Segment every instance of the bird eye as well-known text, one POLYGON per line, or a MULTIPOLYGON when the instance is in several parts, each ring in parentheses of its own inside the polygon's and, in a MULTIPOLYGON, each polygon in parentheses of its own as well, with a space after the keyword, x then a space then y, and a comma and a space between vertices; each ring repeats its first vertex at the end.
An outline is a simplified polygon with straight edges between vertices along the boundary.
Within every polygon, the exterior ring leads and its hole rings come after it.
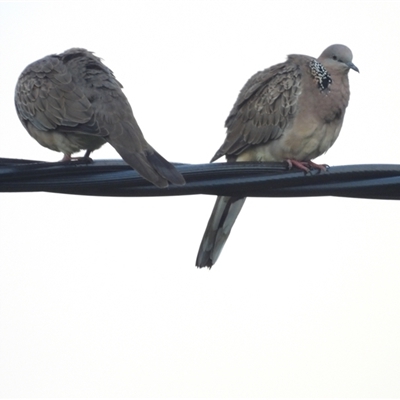
POLYGON ((333 58, 335 60, 337 60, 337 56, 334 55, 333 58))

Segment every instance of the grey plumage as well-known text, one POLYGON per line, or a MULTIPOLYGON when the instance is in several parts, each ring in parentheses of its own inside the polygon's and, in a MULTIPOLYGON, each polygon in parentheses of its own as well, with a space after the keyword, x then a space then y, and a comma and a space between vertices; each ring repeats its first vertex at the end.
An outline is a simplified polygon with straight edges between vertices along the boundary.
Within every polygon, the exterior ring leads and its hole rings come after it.
MULTIPOLYGON (((225 155, 228 161, 244 161, 277 162, 285 161, 307 171, 309 166, 314 165, 311 160, 326 152, 333 144, 339 135, 350 96, 348 77, 349 69, 358 70, 352 62, 352 53, 349 48, 343 45, 333 45, 326 48, 318 59, 302 55, 289 55, 287 61, 273 66, 252 76, 242 89, 234 106, 226 121, 227 135, 225 141, 211 160, 212 162, 225 155)), ((211 267, 217 260, 228 237, 232 227, 246 198, 232 198, 222 195, 217 200, 202 240, 196 260, 197 267, 211 267)))
POLYGON ((81 150, 87 150, 85 158, 93 151, 99 148, 106 142, 110 143, 127 163, 146 179, 159 187, 166 187, 169 183, 184 184, 185 180, 175 167, 166 160, 147 143, 135 119, 130 105, 122 90, 122 86, 115 78, 113 72, 102 63, 93 53, 81 48, 72 48, 59 55, 49 55, 27 66, 18 79, 15 92, 15 105, 20 120, 31 136, 44 146, 52 150, 64 153, 64 160, 70 160, 72 154, 81 150))

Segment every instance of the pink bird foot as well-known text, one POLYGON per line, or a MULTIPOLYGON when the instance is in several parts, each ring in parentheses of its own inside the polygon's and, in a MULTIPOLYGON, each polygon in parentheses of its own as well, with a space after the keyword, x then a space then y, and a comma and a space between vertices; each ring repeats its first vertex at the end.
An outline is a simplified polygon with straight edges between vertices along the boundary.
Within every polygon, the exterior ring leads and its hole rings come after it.
POLYGON ((310 172, 310 168, 315 168, 320 170, 324 172, 326 172, 327 168, 329 168, 329 166, 325 164, 317 164, 309 160, 310 161, 299 161, 292 159, 287 159, 286 161, 288 164, 288 168, 292 170, 293 166, 307 173, 310 172))

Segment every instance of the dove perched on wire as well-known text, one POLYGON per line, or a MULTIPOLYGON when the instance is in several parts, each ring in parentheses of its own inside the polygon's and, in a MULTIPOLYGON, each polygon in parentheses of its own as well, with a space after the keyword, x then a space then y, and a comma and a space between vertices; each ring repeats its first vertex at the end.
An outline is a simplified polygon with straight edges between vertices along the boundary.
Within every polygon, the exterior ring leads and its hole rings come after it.
MULTIPOLYGON (((227 134, 225 141, 213 157, 212 162, 225 155, 228 161, 245 162, 288 162, 289 167, 295 166, 307 172, 312 166, 325 170, 325 166, 316 164, 311 161, 327 151, 336 140, 340 132, 350 95, 348 73, 350 69, 360 72, 352 61, 352 51, 347 47, 336 43, 324 50, 318 59, 303 55, 289 55, 287 61, 273 66, 257 73, 249 79, 241 91, 226 122, 227 134)), ((245 201, 245 197, 218 196, 200 245, 195 266, 211 268, 217 260, 228 237, 232 227, 245 201)))
POLYGON ((130 105, 122 90, 122 86, 116 79, 112 71, 102 63, 101 59, 85 49, 79 48, 72 48, 60 54, 49 55, 27 66, 18 79, 15 91, 15 103, 18 116, 29 134, 43 146, 64 154, 62 161, 71 160, 71 155, 82 150, 87 150, 84 157, 88 158, 89 154, 107 142, 111 144, 125 161, 144 178, 159 187, 167 187, 169 182, 180 185, 185 183, 183 176, 146 141, 135 119, 130 105))

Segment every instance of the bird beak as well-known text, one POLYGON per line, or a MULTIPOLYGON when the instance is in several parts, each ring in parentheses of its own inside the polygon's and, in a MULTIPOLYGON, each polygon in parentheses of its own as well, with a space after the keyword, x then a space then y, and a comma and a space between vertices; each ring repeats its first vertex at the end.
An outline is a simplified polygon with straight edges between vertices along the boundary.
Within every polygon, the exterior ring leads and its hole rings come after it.
POLYGON ((359 69, 351 62, 350 62, 346 64, 348 65, 347 66, 352 69, 359 73, 359 69))

